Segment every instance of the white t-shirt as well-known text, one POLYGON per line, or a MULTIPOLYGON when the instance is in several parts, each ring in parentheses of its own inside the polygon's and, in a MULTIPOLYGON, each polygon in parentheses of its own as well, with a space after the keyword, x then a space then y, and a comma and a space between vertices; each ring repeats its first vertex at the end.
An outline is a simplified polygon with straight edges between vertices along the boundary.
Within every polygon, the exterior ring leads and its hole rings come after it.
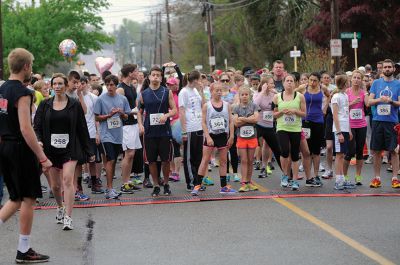
POLYGON ((85 115, 86 120, 90 138, 93 139, 96 137, 96 128, 94 111, 94 107, 98 97, 92 93, 88 92, 87 94, 82 97, 84 97, 84 101, 86 105, 87 109, 87 111, 85 115))
MULTIPOLYGON (((331 100, 331 107, 333 112, 333 104, 336 104, 338 107, 338 116, 340 127, 341 132, 348 132, 350 131, 349 120, 349 104, 347 95, 343 92, 339 92, 339 93, 334 94, 331 100)), ((333 132, 337 132, 335 125, 335 123, 333 123, 333 132)))
POLYGON ((178 102, 179 108, 184 106, 185 110, 186 124, 186 128, 187 132, 193 132, 202 130, 202 124, 201 126, 202 116, 202 98, 199 93, 195 88, 184 87, 179 94, 178 102))

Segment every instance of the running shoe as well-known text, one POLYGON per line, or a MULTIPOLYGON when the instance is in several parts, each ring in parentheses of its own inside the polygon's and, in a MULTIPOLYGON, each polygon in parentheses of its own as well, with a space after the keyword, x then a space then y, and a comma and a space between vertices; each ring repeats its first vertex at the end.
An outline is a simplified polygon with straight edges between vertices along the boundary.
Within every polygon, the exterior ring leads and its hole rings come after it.
POLYGON ((320 155, 321 156, 325 156, 326 152, 326 148, 321 148, 320 155))
POLYGON ((208 168, 208 172, 211 172, 212 171, 212 167, 209 163, 208 168))
POLYGON ((241 180, 241 179, 238 174, 239 173, 234 173, 233 177, 233 181, 236 182, 240 182, 241 180))
POLYGON ((180 177, 178 173, 173 172, 173 173, 170 174, 169 179, 170 180, 176 182, 180 181, 180 177))
POLYGON ((265 170, 263 171, 261 171, 258 175, 259 178, 267 178, 268 176, 268 175, 265 170))
POLYGON ((362 184, 362 176, 357 176, 356 174, 355 179, 355 184, 359 186, 363 185, 362 184))
POLYGON ((299 172, 304 172, 304 168, 302 162, 299 167, 299 172))
POLYGON ((281 175, 281 179, 280 186, 283 187, 288 187, 288 176, 283 175, 282 177, 281 175))
POLYGON ((170 185, 169 184, 165 184, 163 187, 164 189, 163 194, 164 196, 168 196, 171 195, 170 185))
POLYGON ((335 182, 335 187, 333 187, 337 190, 344 190, 344 182, 335 182))
POLYGON ((316 183, 320 185, 320 186, 324 186, 323 185, 321 178, 318 176, 316 176, 315 179, 316 183))
POLYGON ((155 186, 152 193, 151 194, 152 197, 158 197, 160 193, 160 191, 161 191, 159 186, 155 186))
POLYGON ((205 191, 206 190, 206 186, 202 185, 201 186, 199 191, 205 191))
POLYGON ((230 178, 231 178, 230 174, 228 173, 226 177, 226 181, 229 182, 230 182, 230 178))
POLYGON ((310 187, 319 187, 321 186, 320 183, 316 183, 318 182, 314 179, 316 178, 313 178, 306 180, 306 182, 305 186, 310 187))
POLYGON ((85 184, 90 184, 90 178, 88 174, 86 173, 83 174, 82 182, 85 184))
POLYGON ((237 191, 230 187, 230 185, 228 185, 226 186, 221 188, 220 190, 220 194, 233 194, 237 192, 237 191))
POLYGON ((41 254, 38 253, 31 248, 25 253, 23 253, 19 251, 17 251, 15 262, 19 264, 33 263, 37 263, 48 262, 50 258, 49 256, 41 254))
POLYGON ((299 188, 299 183, 295 180, 292 181, 291 190, 293 191, 297 191, 299 188))
POLYGON ((388 164, 388 157, 387 156, 383 156, 382 160, 382 164, 388 164))
POLYGON ((372 179, 370 183, 370 188, 377 188, 381 187, 381 180, 375 177, 375 178, 372 179))
POLYGON ((274 170, 275 168, 272 162, 268 162, 268 166, 269 166, 271 170, 274 170))
POLYGON ((242 183, 240 189, 239 187, 239 192, 246 192, 250 191, 249 185, 245 183, 242 183))
POLYGON ((324 179, 329 179, 333 178, 333 171, 331 170, 326 170, 322 175, 321 177, 324 179))
POLYGON ((191 195, 194 196, 198 196, 199 190, 200 192, 201 185, 196 185, 191 192, 191 195))
POLYGON ((153 188, 153 184, 151 182, 149 178, 145 178, 143 182, 143 187, 146 188, 153 188))
POLYGON ((106 190, 105 194, 105 198, 108 199, 118 199, 121 194, 116 192, 115 189, 109 189, 111 190, 106 190))
POLYGON ((70 216, 66 215, 64 217, 64 221, 63 230, 73 230, 72 219, 70 216))
POLYGON ((393 171, 392 166, 393 165, 388 165, 390 166, 386 169, 388 172, 392 172, 393 171))
POLYGON ((81 192, 77 191, 75 194, 75 201, 86 201, 90 199, 89 196, 86 195, 81 192))
POLYGON ((392 179, 391 184, 392 188, 398 189, 399 187, 400 189, 400 181, 396 178, 394 179, 392 179))
POLYGON ((191 184, 187 184, 186 188, 186 192, 187 191, 191 192, 193 190, 194 186, 191 184))
POLYGON ((250 191, 257 191, 258 189, 258 187, 251 182, 248 184, 248 186, 250 191))
POLYGON ((214 181, 208 176, 207 176, 203 178, 202 183, 203 185, 210 186, 214 185, 214 181))
POLYGON ((103 191, 102 186, 100 179, 96 179, 95 183, 92 183, 92 185, 91 190, 92 194, 100 194, 104 193, 104 189, 103 191))
POLYGON ((120 191, 124 194, 133 194, 134 192, 131 186, 127 183, 125 184, 123 184, 120 189, 120 191))
POLYGON ((255 161, 254 168, 254 170, 260 170, 261 166, 261 162, 259 161, 255 161))
POLYGON ((138 186, 134 184, 134 183, 129 181, 128 184, 133 191, 137 191, 142 189, 138 186))
POLYGON ((63 224, 65 213, 65 208, 64 206, 62 207, 57 207, 56 219, 56 223, 59 224, 63 224))
POLYGON ((322 165, 321 163, 319 166, 319 172, 324 172, 325 170, 325 169, 322 165))
POLYGON ((271 175, 272 174, 272 170, 270 166, 268 164, 265 170, 267 174, 267 175, 271 175))
POLYGON ((366 164, 372 164, 373 162, 373 156, 368 156, 368 158, 363 162, 366 164))
POLYGON ((356 185, 350 181, 349 180, 345 180, 343 184, 344 188, 347 189, 355 189, 356 187, 356 185))
POLYGON ((139 176, 135 176, 134 178, 133 176, 132 183, 134 183, 134 185, 138 185, 143 184, 143 182, 140 178, 139 176))
POLYGON ((42 193, 47 193, 48 189, 47 187, 42 185, 41 187, 42 193))

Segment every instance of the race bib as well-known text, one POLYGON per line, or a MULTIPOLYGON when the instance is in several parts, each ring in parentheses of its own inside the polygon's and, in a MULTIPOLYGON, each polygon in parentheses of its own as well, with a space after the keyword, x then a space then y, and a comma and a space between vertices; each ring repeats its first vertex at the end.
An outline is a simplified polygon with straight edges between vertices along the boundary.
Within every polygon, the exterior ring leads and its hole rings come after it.
POLYGON ((350 112, 350 119, 355 120, 361 120, 362 118, 362 110, 360 109, 351 109, 350 112))
POLYGON ((252 126, 244 126, 240 128, 240 137, 244 138, 248 138, 254 136, 255 132, 254 127, 252 126))
POLYGON ((66 148, 69 142, 69 134, 51 134, 51 146, 55 147, 56 148, 66 148))
POLYGON ((284 114, 283 117, 284 123, 287 125, 291 125, 295 124, 296 120, 296 116, 294 114, 290 115, 288 115, 284 114))
POLYGON ((263 111, 263 120, 269 122, 273 122, 273 111, 263 111))
POLYGON ((121 127, 121 120, 119 116, 114 116, 116 117, 112 117, 107 119, 107 123, 108 129, 112 129, 121 127))
POLYGON ((155 114, 150 114, 150 126, 161 125, 163 124, 160 122, 160 118, 165 114, 162 113, 153 113, 155 114))
POLYGON ((309 139, 311 136, 311 129, 309 128, 302 128, 302 130, 306 139, 309 139))
POLYGON ((223 117, 217 117, 219 118, 215 118, 211 119, 211 128, 213 131, 224 130, 225 128, 225 121, 223 117))
POLYGON ((391 113, 391 105, 387 104, 382 104, 377 106, 377 114, 380 115, 390 115, 391 113))

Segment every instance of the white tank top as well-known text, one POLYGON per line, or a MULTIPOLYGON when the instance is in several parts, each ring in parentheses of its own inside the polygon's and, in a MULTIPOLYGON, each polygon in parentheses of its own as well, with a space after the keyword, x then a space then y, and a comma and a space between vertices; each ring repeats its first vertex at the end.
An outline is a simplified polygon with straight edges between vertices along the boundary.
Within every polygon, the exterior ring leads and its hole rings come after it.
POLYGON ((229 118, 230 112, 229 114, 228 109, 229 103, 223 101, 222 111, 219 112, 215 110, 215 109, 211 103, 211 101, 210 101, 206 103, 207 105, 207 114, 206 118, 207 126, 209 133, 210 134, 215 134, 213 135, 224 133, 229 133, 229 118))

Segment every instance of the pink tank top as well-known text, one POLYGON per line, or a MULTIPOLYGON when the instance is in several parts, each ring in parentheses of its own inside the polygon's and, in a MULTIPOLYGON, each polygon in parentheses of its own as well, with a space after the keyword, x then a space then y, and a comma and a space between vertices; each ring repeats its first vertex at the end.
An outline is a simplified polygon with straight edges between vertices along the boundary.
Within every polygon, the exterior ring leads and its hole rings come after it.
POLYGON ((346 93, 348 97, 349 103, 350 103, 359 97, 360 97, 360 102, 354 105, 350 106, 349 107, 350 128, 362 128, 367 126, 367 123, 365 117, 364 108, 365 102, 364 104, 365 95, 366 95, 365 91, 361 90, 358 91, 358 95, 354 95, 352 92, 351 88, 346 89, 346 93))

